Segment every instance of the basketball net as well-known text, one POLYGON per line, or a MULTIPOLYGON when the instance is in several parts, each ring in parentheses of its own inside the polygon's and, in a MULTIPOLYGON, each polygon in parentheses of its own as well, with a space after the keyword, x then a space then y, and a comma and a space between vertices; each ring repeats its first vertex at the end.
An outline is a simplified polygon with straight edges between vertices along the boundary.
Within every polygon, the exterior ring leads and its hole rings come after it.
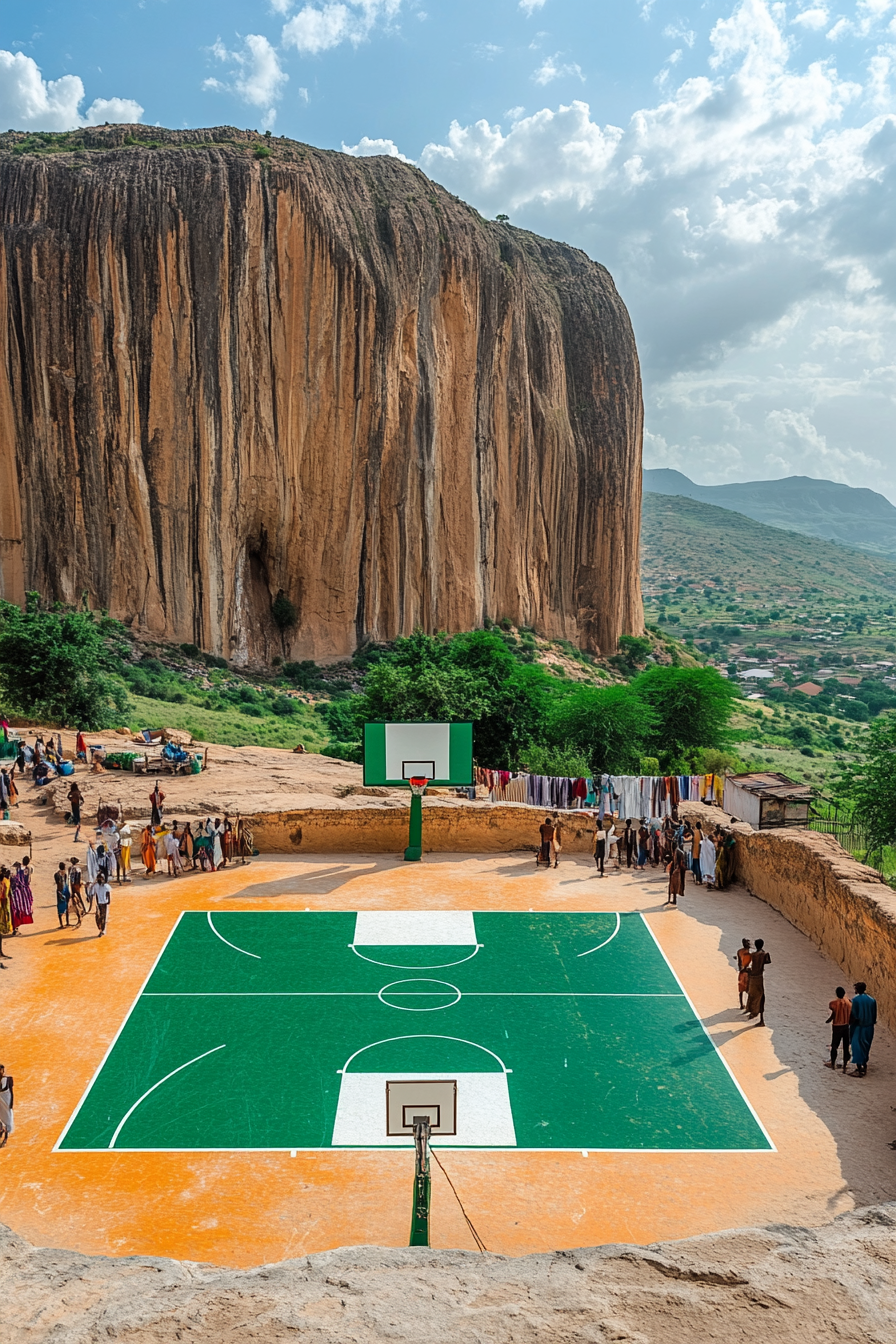
POLYGON ((408 781, 411 790, 414 795, 421 796, 425 793, 426 788, 429 781, 426 777, 411 777, 408 781))

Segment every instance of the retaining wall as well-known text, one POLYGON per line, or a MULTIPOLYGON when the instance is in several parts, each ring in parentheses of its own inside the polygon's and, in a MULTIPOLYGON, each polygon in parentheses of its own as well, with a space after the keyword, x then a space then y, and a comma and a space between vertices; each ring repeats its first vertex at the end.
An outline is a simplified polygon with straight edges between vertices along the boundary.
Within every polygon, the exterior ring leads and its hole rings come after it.
MULTIPOLYGON (((380 807, 341 809, 311 808, 264 813, 244 818, 252 830, 256 847, 263 852, 323 852, 402 853, 408 842, 409 806, 380 807)), ((423 852, 486 853, 536 849, 539 839, 538 827, 548 812, 519 805, 482 803, 448 807, 428 799, 423 800, 423 852)), ((561 812, 563 850, 586 854, 591 852, 594 821, 581 812, 561 812)))

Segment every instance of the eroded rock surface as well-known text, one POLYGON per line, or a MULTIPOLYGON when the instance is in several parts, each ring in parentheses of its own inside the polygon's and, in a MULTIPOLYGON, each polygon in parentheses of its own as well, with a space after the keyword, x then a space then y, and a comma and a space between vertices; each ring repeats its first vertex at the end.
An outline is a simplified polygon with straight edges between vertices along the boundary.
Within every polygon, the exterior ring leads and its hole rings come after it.
POLYGON ((69 1344, 124 1338, 131 1344, 163 1344, 184 1339, 196 1344, 231 1344, 253 1338, 274 1344, 299 1338, 311 1344, 351 1340, 354 1344, 441 1339, 457 1344, 581 1344, 614 1340, 645 1344, 699 1344, 717 1339, 729 1344, 761 1338, 780 1344, 892 1344, 896 1331, 896 1206, 889 1205, 844 1215, 828 1226, 812 1229, 777 1227, 734 1231, 648 1247, 608 1246, 512 1259, 472 1252, 347 1248, 243 1272, 151 1258, 110 1259, 33 1248, 4 1228, 0 1247, 0 1288, 14 1315, 14 1337, 25 1344, 64 1339, 69 1344))
POLYGON ((618 633, 642 627, 638 575, 642 406, 637 352, 627 312, 607 271, 572 248, 483 218, 414 168, 393 158, 360 159, 273 139, 268 158, 255 159, 258 136, 228 128, 190 132, 116 126, 79 132, 86 146, 68 154, 13 153, 22 135, 0 135, 0 594, 20 601, 27 588, 72 603, 83 595, 160 639, 191 642, 235 660, 344 656, 367 638, 388 639, 414 628, 459 630, 504 617, 593 650, 613 651, 618 633), (270 610, 281 589, 296 607, 298 622, 282 639, 270 610))

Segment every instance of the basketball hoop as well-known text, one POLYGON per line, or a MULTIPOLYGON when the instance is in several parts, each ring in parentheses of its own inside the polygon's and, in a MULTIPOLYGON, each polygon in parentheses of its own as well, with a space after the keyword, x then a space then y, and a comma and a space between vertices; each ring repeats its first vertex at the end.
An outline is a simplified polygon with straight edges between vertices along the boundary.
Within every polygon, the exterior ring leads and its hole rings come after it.
POLYGON ((417 796, 422 796, 425 792, 429 779, 425 776, 416 776, 409 778, 408 783, 413 794, 417 796))

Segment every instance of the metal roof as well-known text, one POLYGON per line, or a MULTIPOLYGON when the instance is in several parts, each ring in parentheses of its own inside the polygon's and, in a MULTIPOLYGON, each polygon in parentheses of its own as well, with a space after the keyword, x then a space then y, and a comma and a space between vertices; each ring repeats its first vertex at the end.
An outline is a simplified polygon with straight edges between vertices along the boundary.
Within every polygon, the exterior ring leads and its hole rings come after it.
POLYGON ((759 797, 776 798, 784 800, 811 801, 814 793, 809 786, 801 784, 780 773, 772 772, 753 772, 745 774, 726 777, 726 782, 730 782, 759 797))

